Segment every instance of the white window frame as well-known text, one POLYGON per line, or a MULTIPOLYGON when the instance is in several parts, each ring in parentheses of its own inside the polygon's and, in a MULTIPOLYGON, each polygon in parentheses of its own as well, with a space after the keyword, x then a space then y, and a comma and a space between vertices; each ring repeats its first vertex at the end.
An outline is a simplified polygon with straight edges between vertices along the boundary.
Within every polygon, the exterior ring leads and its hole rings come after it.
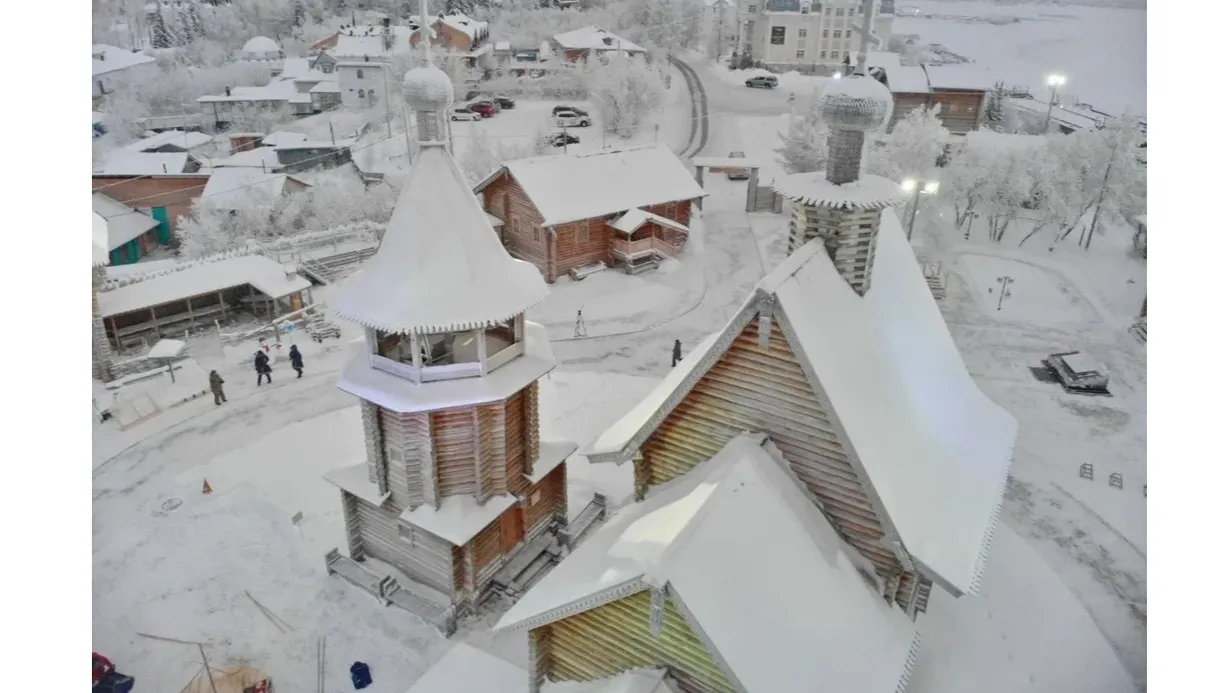
POLYGON ((584 222, 582 226, 575 228, 574 233, 574 239, 575 243, 590 243, 589 224, 584 222))
POLYGON ((532 507, 538 505, 542 499, 542 489, 535 489, 531 494, 529 499, 529 503, 532 507))
POLYGON ((364 73, 363 69, 357 69, 356 72, 356 79, 361 80, 365 79, 364 78, 364 73))
POLYGON ((798 49, 795 55, 796 59, 804 59, 805 57, 805 50, 803 49, 798 49))

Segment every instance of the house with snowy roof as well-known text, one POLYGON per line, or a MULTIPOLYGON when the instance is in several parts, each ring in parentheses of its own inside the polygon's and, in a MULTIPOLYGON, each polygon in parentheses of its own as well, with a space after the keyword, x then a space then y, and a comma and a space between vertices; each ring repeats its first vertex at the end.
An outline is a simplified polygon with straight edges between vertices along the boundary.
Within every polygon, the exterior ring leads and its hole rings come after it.
MULTIPOLYGON (((431 42, 446 51, 446 55, 461 59, 467 67, 475 67, 480 59, 492 52, 494 46, 489 40, 489 30, 488 23, 471 18, 460 12, 454 12, 447 14, 441 14, 427 24, 431 30, 431 42)), ((412 47, 418 46, 422 33, 417 31, 410 37, 412 47)))
POLYGON ((265 61, 282 60, 284 56, 282 49, 276 41, 266 36, 255 36, 247 41, 240 50, 242 59, 250 61, 265 61))
POLYGON ((214 138, 204 133, 171 129, 135 141, 121 147, 121 151, 156 153, 187 153, 197 155, 208 154, 214 148, 214 138))
POLYGON ((605 29, 594 26, 588 26, 554 35, 552 39, 552 49, 569 62, 587 61, 591 56, 602 56, 621 51, 628 56, 640 55, 645 57, 646 53, 644 48, 605 29))
POLYGON ((571 270, 602 263, 635 272, 655 266, 661 259, 676 256, 687 243, 694 202, 707 194, 667 145, 658 144, 577 154, 548 155, 506 162, 475 188, 486 210, 503 222, 500 231, 503 243, 512 255, 535 264, 550 283, 571 270))
POLYGON ((119 202, 101 191, 92 194, 92 204, 93 212, 105 220, 107 232, 105 247, 110 265, 122 265, 136 262, 158 246, 170 243, 171 236, 168 224, 155 219, 148 214, 119 202))
POLYGON ((144 54, 105 44, 94 44, 92 48, 92 97, 97 99, 109 93, 123 84, 137 80, 154 78, 159 72, 155 58, 144 54))
POLYGON ((919 108, 929 108, 940 105, 938 116, 943 125, 953 133, 962 134, 978 130, 982 122, 986 95, 994 89, 996 80, 986 68, 973 65, 932 65, 904 64, 901 55, 892 52, 870 51, 867 60, 869 74, 886 86, 894 96, 894 107, 889 124, 890 128, 909 113, 919 108))
POLYGON ((201 194, 203 201, 208 203, 213 209, 225 211, 236 210, 259 204, 268 204, 279 197, 307 190, 310 186, 305 182, 284 173, 269 172, 252 167, 221 167, 212 170, 208 182, 201 194))
POLYGON ((419 145, 376 254, 339 287, 330 304, 341 317, 364 326, 365 336, 340 372, 339 388, 359 398, 367 455, 325 476, 341 490, 348 557, 335 550, 326 558, 330 571, 378 595, 385 603, 403 606, 450 634, 457 615, 467 613, 494 592, 514 593, 553 563, 554 531, 566 521, 566 459, 576 448, 575 443, 540 439, 538 380, 557 365, 544 328, 526 319, 525 312, 548 297, 549 290, 535 266, 509 256, 448 148, 448 112, 452 106, 453 86, 448 76, 429 60, 430 45, 424 42, 424 64, 407 72, 402 82, 409 110, 414 114, 419 145))

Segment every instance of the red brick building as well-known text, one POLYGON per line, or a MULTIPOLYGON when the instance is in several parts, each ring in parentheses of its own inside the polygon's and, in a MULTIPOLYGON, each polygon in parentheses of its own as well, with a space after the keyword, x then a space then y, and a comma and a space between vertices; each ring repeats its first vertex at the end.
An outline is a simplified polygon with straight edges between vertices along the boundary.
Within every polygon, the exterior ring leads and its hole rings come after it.
POLYGON ((509 254, 535 264, 550 283, 571 270, 603 263, 612 266, 621 265, 631 272, 654 266, 663 258, 675 256, 687 241, 693 202, 706 195, 687 169, 666 145, 656 145, 619 150, 606 150, 580 155, 551 155, 508 162, 474 188, 487 212, 503 221, 498 232, 509 254))

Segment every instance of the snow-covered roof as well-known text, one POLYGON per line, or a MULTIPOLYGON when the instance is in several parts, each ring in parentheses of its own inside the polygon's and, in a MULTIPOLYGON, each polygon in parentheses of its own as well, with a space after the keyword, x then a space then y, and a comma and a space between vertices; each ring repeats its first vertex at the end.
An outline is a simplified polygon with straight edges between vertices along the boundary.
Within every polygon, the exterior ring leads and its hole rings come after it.
POLYGON ((1046 145, 1047 139, 1043 136, 1015 133, 1002 133, 989 130, 975 130, 967 133, 964 138, 967 145, 991 149, 1000 148, 1024 149, 1046 145))
POLYGON ((276 147, 283 144, 292 144, 306 141, 309 137, 303 133, 284 131, 275 131, 262 138, 260 145, 267 147, 276 147))
POLYGON ((283 64, 279 78, 282 79, 294 79, 307 74, 312 71, 312 58, 285 58, 283 64))
POLYGON ((665 144, 616 150, 603 150, 580 155, 566 154, 535 157, 505 162, 504 167, 517 181, 544 218, 544 225, 553 225, 624 212, 630 209, 675 201, 696 199, 707 195, 683 164, 665 144))
MULTIPOLYGON (((481 377, 450 379, 410 385, 406 379, 370 367, 370 354, 361 338, 353 347, 354 351, 340 372, 338 385, 341 390, 395 412, 412 413, 446 408, 471 406, 504 400, 550 372, 557 364, 544 328, 526 320, 524 327, 525 354, 481 377)), ((541 446, 541 457, 550 453, 541 446)))
POLYGON ((229 103, 264 101, 286 101, 299 93, 293 80, 276 80, 264 86, 240 86, 232 88, 230 95, 205 95, 198 98, 197 103, 229 103))
POLYGON ((670 219, 639 209, 631 209, 607 224, 611 227, 627 235, 632 234, 645 223, 650 222, 685 233, 689 233, 689 228, 670 219))
POLYGON ((155 58, 141 53, 137 53, 121 48, 105 44, 94 44, 92 48, 92 76, 98 76, 130 68, 139 65, 155 62, 155 58))
POLYGON ((104 218, 107 224, 106 250, 109 251, 119 247, 157 227, 160 223, 148 215, 138 211, 100 192, 95 192, 92 196, 92 206, 94 213, 104 218))
POLYGON ((405 692, 408 693, 527 693, 527 672, 518 666, 464 642, 457 642, 405 692))
POLYGON ((470 329, 497 324, 526 311, 546 298, 550 291, 535 265, 512 258, 506 251, 453 157, 441 146, 423 146, 414 159, 377 252, 359 271, 346 279, 331 302, 337 314, 365 326, 390 332, 425 333, 470 329))
POLYGON ((885 74, 887 86, 892 93, 903 93, 926 94, 932 91, 928 76, 923 67, 919 65, 904 65, 896 61, 882 65, 874 66, 870 63, 870 67, 879 67, 885 74))
POLYGON ((698 637, 714 647, 713 655, 738 680, 740 690, 810 693, 822 682, 843 691, 892 692, 908 677, 918 643, 912 620, 881 597, 869 564, 842 541, 765 435, 747 434, 731 439, 715 457, 669 483, 653 488, 648 499, 623 508, 523 597, 499 620, 497 630, 541 626, 651 588, 663 589, 682 605, 700 630, 698 637))
POLYGON ((775 192, 788 199, 814 206, 822 206, 839 209, 882 209, 904 202, 908 197, 899 184, 879 176, 865 175, 850 183, 837 185, 827 180, 825 171, 791 174, 778 179, 772 184, 775 192))
POLYGON ((1076 374, 1096 373, 1100 373, 1104 371, 1104 367, 1088 355, 1082 352, 1063 355, 1061 359, 1070 370, 1076 374))
POLYGON ((340 86, 337 81, 321 81, 314 85, 310 90, 310 94, 315 93, 340 93, 340 86))
POLYGON ((992 90, 996 83, 996 78, 991 71, 986 68, 973 64, 947 64, 943 65, 927 65, 923 68, 927 75, 929 86, 934 90, 960 90, 983 91, 992 90))
POLYGON ((185 341, 170 339, 160 339, 150 350, 145 357, 148 359, 167 359, 176 358, 182 355, 187 347, 185 341))
MULTIPOLYGON (((881 212, 874 283, 861 298, 839 274, 820 240, 809 241, 766 276, 715 342, 687 368, 691 372, 713 363, 728 349, 753 310, 769 297, 776 303, 775 316, 793 338, 797 356, 827 409, 832 409, 850 445, 848 455, 868 476, 871 492, 885 509, 887 534, 896 534, 918 565, 949 591, 961 594, 978 590, 992 529, 996 524, 1017 430, 1017 420, 981 392, 969 374, 919 268, 918 262, 892 209, 881 212)), ((681 374, 679 365, 669 376, 677 381, 673 389, 658 388, 595 442, 591 461, 628 458, 675 408, 702 373, 681 374)))
POLYGON ((516 502, 516 498, 508 494, 502 494, 491 497, 481 506, 471 494, 451 495, 442 500, 438 509, 428 504, 422 504, 414 509, 404 511, 401 516, 402 520, 441 538, 456 546, 463 546, 516 502))
POLYGON ((570 50, 596 50, 600 51, 619 50, 629 53, 640 53, 645 52, 644 48, 607 30, 594 26, 588 26, 555 35, 552 37, 562 48, 570 50))
POLYGON ((94 212, 92 222, 92 263, 94 267, 107 265, 109 261, 109 250, 107 246, 108 230, 108 224, 106 220, 96 212, 94 212))
POLYGON ((248 40, 241 49, 241 53, 247 55, 258 55, 265 56, 271 54, 276 54, 280 52, 281 48, 278 43, 269 37, 261 36, 257 36, 248 40))
POLYGON ((437 17, 432 24, 434 25, 442 24, 465 35, 473 42, 477 35, 487 29, 488 23, 470 18, 461 13, 455 13, 437 17))
POLYGON ((405 54, 411 51, 410 41, 412 29, 408 26, 397 25, 390 27, 392 45, 389 51, 385 49, 383 33, 385 27, 373 26, 354 26, 339 31, 336 44, 329 52, 338 60, 349 58, 360 59, 366 56, 376 58, 390 54, 405 54))
POLYGON ((118 150, 108 155, 103 162, 94 168, 93 173, 97 175, 118 176, 137 176, 171 174, 181 174, 186 171, 190 154, 182 152, 167 153, 137 152, 118 150))
POLYGON ((147 152, 168 145, 174 145, 188 151, 210 144, 214 139, 210 136, 199 132, 175 130, 168 130, 133 142, 122 147, 120 151, 139 152, 147 152))
POLYGON ((224 167, 250 167, 273 171, 281 167, 274 147, 266 147, 262 146, 235 153, 228 157, 210 160, 210 165, 215 168, 224 167))
POLYGON ((267 202, 284 193, 287 180, 291 177, 286 174, 269 172, 252 167, 225 166, 211 170, 209 179, 201 195, 214 207, 223 210, 244 208, 256 201, 267 202))
POLYGON ((311 282, 298 275, 290 277, 282 265, 269 258, 258 255, 247 255, 194 264, 185 269, 147 278, 99 293, 100 309, 104 317, 135 311, 248 284, 267 296, 280 298, 309 287, 311 282))

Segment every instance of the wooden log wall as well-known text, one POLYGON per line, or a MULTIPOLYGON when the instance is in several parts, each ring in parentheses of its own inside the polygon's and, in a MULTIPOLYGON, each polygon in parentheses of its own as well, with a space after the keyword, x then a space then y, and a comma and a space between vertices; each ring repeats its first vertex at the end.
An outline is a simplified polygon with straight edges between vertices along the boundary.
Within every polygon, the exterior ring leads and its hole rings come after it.
POLYGON ((388 471, 389 489, 393 503, 399 508, 415 508, 424 502, 423 465, 432 465, 432 455, 429 414, 425 413, 401 413, 381 408, 380 413, 381 430, 384 443, 385 465, 388 471))
POLYGON ((409 576, 447 594, 452 592, 454 567, 452 562, 453 548, 450 543, 412 526, 410 539, 404 539, 399 535, 400 512, 387 503, 380 507, 376 507, 361 499, 356 498, 357 513, 365 554, 391 564, 404 572, 409 576))
POLYGON ((525 389, 504 402, 505 464, 506 489, 511 493, 521 497, 529 484, 524 475, 534 460, 527 460, 526 421, 524 412, 528 398, 525 389))
POLYGON ((486 211, 503 219, 504 225, 502 231, 504 245, 512 256, 535 264, 550 282, 556 277, 549 277, 547 246, 548 242, 548 231, 542 228, 544 219, 517 181, 505 173, 481 191, 486 211), (534 238, 534 229, 540 229, 538 242, 534 238))
POLYGON ((473 408, 459 408, 431 412, 431 432, 438 496, 441 501, 451 495, 474 494, 479 491, 476 473, 477 438, 478 432, 473 408))
POLYGON ((523 390, 524 396, 523 410, 525 433, 525 449, 528 462, 528 469, 540 456, 539 385, 537 380, 523 390))
POLYGON ((527 537, 531 538, 542 533, 553 518, 566 516, 567 489, 566 484, 566 465, 562 464, 527 490, 523 506, 527 537))
POLYGON ((479 407, 481 464, 481 482, 485 498, 508 492, 506 460, 508 446, 505 415, 506 403, 497 403, 479 407))
POLYGON ((942 105, 938 115, 942 124, 952 133, 963 134, 975 130, 982 115, 981 111, 985 92, 939 91, 932 94, 932 103, 942 105))
POLYGON ((364 433, 368 478, 371 483, 380 485, 384 470, 383 441, 381 432, 380 409, 377 405, 365 400, 360 400, 361 423, 364 433))
MULTIPOLYGON (((481 530, 470 543, 474 547, 473 552, 475 579, 473 588, 477 591, 483 589, 503 563, 500 559, 504 558, 501 549, 500 525, 502 521, 498 518, 481 530)), ((519 511, 516 507, 507 508, 506 513, 519 511)))
POLYGON ((645 591, 530 631, 540 651, 542 671, 549 681, 593 681, 614 676, 631 669, 666 667, 682 689, 704 693, 735 693, 735 688, 728 680, 669 598, 664 603, 661 631, 657 637, 650 634, 650 592, 645 591))
POLYGON ((340 491, 343 511, 344 526, 347 539, 348 552, 351 558, 358 561, 364 559, 364 550, 363 537, 361 529, 361 522, 358 516, 357 498, 346 491, 340 491))
POLYGON ((825 514, 840 535, 871 561, 881 577, 897 576, 903 568, 891 550, 880 543, 884 532, 864 487, 838 437, 836 427, 822 407, 776 320, 772 324, 768 350, 758 347, 758 320, 753 318, 726 353, 699 382, 643 445, 640 475, 652 485, 666 483, 714 456, 732 438, 748 430, 766 432, 805 485, 823 504, 825 514))
POLYGON ((606 217, 597 217, 557 226, 555 268, 558 275, 562 275, 575 268, 591 265, 600 262, 611 264, 611 241, 615 230, 607 225, 606 217))

